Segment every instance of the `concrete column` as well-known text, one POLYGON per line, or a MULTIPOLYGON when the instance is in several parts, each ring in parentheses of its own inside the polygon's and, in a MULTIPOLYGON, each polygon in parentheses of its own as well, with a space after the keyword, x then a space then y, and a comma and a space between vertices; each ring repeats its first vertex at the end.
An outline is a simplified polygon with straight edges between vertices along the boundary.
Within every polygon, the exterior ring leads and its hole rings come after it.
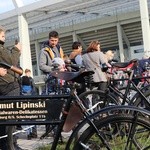
POLYGON ((123 28, 122 27, 121 25, 121 30, 122 28, 121 32, 122 30, 122 35, 123 39, 125 42, 127 46, 127 48, 126 53, 123 54, 126 54, 124 59, 126 60, 124 61, 130 61, 131 59, 131 55, 130 42, 127 36, 126 35, 126 34, 123 28))
POLYGON ((149 16, 148 7, 147 0, 139 0, 140 7, 141 19, 142 30, 143 38, 144 53, 148 54, 150 57, 150 29, 149 20, 149 16))
POLYGON ((117 26, 118 39, 119 45, 119 49, 120 61, 123 62, 124 62, 124 54, 123 41, 122 32, 121 27, 119 22, 118 21, 117 26))
POLYGON ((75 31, 71 34, 73 34, 73 42, 76 41, 78 41, 78 39, 75 31))
POLYGON ((19 28, 19 39, 21 43, 22 47, 22 52, 20 60, 20 64, 24 71, 27 68, 31 70, 31 74, 33 77, 32 64, 31 56, 30 41, 29 36, 28 25, 27 21, 24 15, 22 15, 22 14, 18 16, 19 28))
POLYGON ((80 37, 78 34, 77 37, 78 40, 81 44, 84 50, 88 49, 87 48, 87 47, 85 43, 80 37))
POLYGON ((41 72, 39 68, 39 56, 40 46, 38 41, 36 39, 35 42, 35 49, 36 55, 37 67, 37 71, 38 75, 41 75, 41 72))

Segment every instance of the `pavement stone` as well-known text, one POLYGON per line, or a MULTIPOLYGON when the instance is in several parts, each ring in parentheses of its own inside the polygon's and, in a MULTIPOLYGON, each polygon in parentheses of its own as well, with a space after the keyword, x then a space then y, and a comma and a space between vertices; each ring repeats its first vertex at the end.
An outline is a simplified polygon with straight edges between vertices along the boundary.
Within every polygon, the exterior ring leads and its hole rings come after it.
MULTIPOLYGON (((20 147, 24 150, 35 150, 39 147, 49 144, 53 142, 53 137, 45 137, 44 139, 40 139, 41 135, 43 134, 45 130, 45 126, 43 125, 38 125, 37 128, 37 133, 38 137, 36 138, 31 138, 31 140, 28 140, 27 137, 27 132, 26 132, 23 130, 21 130, 23 131, 17 134, 18 138, 17 142, 19 146, 20 147)), ((70 136, 71 132, 67 133, 62 132, 62 135, 64 139, 68 138, 70 136)))

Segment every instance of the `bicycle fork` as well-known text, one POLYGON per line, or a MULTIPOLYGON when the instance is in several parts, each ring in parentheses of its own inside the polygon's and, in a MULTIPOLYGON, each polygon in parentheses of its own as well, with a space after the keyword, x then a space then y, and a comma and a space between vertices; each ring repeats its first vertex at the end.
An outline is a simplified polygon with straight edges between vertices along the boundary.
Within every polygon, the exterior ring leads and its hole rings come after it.
MULTIPOLYGON (((88 118, 89 114, 87 111, 87 110, 81 102, 80 98, 79 98, 75 92, 74 91, 75 98, 76 96, 76 101, 79 106, 79 107, 83 113, 85 118, 86 118, 90 126, 93 127, 94 131, 95 129, 95 132, 99 138, 100 138, 102 142, 106 147, 108 150, 112 150, 111 149, 107 141, 105 140, 104 135, 103 133, 99 131, 94 123, 93 119, 90 119, 88 118)), ((92 150, 85 144, 81 142, 83 141, 81 141, 79 142, 82 147, 86 150, 92 150)))

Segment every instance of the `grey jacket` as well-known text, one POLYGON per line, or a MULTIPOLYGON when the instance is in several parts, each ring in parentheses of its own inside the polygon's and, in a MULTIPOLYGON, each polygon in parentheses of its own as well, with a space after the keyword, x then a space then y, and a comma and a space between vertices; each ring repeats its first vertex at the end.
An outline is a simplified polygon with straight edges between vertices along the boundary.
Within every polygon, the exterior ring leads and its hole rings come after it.
POLYGON ((95 52, 86 53, 82 56, 83 58, 83 65, 85 66, 87 70, 91 70, 95 72, 93 76, 94 83, 95 82, 99 82, 103 81, 105 82, 107 81, 106 74, 107 73, 102 72, 101 68, 101 64, 106 63, 107 63, 107 61, 104 53, 100 51, 93 51, 95 52), (90 58, 89 56, 90 54, 90 58), (100 66, 97 66, 98 65, 100 66))
MULTIPOLYGON (((49 45, 48 46, 48 42, 45 43, 47 44, 45 44, 40 52, 39 57, 39 66, 40 70, 47 74, 48 73, 50 73, 53 67, 52 66, 52 59, 49 52, 47 52, 51 50, 51 49, 49 45)), ((61 55, 56 57, 61 57, 62 58, 63 56, 63 52, 62 48, 58 45, 57 44, 58 53, 61 53, 59 54, 61 55)))
POLYGON ((40 70, 46 73, 50 73, 52 69, 52 60, 49 55, 47 51, 46 52, 44 48, 40 51, 39 60, 39 66, 40 70))

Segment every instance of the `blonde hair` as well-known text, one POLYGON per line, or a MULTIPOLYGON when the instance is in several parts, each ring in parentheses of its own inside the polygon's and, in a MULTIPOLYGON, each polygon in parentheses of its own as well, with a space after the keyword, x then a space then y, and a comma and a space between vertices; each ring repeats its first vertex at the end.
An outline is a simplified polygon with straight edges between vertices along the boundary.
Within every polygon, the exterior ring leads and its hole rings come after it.
POLYGON ((150 56, 147 55, 149 54, 144 54, 142 58, 143 59, 148 59, 150 56))
POLYGON ((108 60, 112 60, 114 57, 114 52, 111 50, 109 50, 105 53, 108 60))

